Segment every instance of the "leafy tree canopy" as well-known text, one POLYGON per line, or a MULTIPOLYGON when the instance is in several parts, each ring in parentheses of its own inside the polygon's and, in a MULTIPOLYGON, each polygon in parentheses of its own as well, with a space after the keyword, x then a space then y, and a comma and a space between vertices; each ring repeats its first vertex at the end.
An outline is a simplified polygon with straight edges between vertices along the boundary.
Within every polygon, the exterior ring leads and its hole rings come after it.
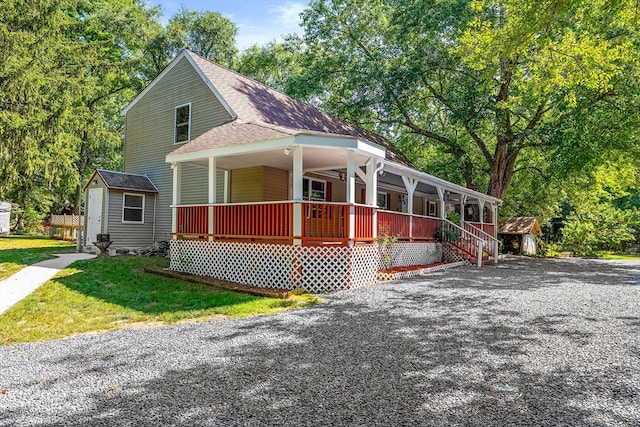
POLYGON ((445 0, 437 2, 426 0, 314 0, 304 15, 305 41, 308 47, 306 74, 298 78, 297 95, 310 100, 319 99, 324 107, 346 118, 392 136, 422 166, 433 166, 448 179, 461 180, 470 188, 485 189, 490 196, 504 197, 515 174, 531 168, 545 169, 570 165, 573 170, 579 169, 610 148, 622 148, 637 144, 638 107, 637 98, 638 43, 636 2, 629 0, 610 1, 534 0, 473 1, 445 0), (624 105, 624 119, 618 117, 624 105))

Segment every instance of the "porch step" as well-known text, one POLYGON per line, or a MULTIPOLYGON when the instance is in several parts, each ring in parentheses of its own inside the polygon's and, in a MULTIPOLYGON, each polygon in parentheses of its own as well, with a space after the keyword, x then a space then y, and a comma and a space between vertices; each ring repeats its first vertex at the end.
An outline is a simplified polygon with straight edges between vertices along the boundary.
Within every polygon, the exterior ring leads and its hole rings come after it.
MULTIPOLYGON (((465 250, 453 244, 449 243, 449 248, 451 249, 463 259, 469 263, 473 265, 477 265, 478 258, 469 253, 465 250)), ((493 258, 486 255, 482 259, 482 265, 490 265, 494 264, 493 258)))

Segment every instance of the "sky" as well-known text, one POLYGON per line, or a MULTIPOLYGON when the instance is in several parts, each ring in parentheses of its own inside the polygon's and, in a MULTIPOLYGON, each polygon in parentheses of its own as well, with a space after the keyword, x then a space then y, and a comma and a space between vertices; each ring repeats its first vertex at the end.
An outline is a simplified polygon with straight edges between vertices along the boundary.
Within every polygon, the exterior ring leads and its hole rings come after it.
POLYGON ((280 41, 283 35, 295 32, 302 35, 299 15, 308 4, 308 0, 146 0, 149 4, 161 6, 163 16, 161 22, 166 25, 170 17, 184 7, 191 10, 200 11, 205 10, 216 11, 228 18, 238 26, 237 45, 240 50, 246 48, 255 43, 261 45, 273 40, 280 41))

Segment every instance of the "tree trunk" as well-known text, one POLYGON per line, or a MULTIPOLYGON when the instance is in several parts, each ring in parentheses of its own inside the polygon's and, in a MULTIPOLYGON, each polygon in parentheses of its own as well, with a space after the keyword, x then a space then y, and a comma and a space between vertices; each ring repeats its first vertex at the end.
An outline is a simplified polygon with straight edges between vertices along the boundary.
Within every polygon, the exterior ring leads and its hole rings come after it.
POLYGON ((491 170, 491 174, 487 192, 490 196, 502 199, 504 197, 514 173, 515 167, 515 163, 517 156, 517 151, 507 149, 507 144, 504 142, 498 142, 491 170))
POLYGON ((82 186, 83 174, 86 167, 88 163, 87 154, 87 144, 88 132, 83 130, 80 153, 77 163, 78 177, 78 183, 76 187, 72 212, 80 212, 79 208, 81 204, 82 190, 82 186))

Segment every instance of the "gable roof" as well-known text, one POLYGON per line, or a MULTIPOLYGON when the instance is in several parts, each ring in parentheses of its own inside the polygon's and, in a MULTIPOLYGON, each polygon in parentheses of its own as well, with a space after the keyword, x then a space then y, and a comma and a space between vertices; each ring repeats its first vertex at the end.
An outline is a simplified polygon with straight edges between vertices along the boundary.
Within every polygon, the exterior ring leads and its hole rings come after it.
POLYGON ((185 49, 165 69, 162 73, 123 110, 124 114, 160 79, 183 58, 187 60, 227 110, 232 118, 230 122, 215 127, 173 151, 170 155, 188 153, 304 134, 311 135, 341 137, 364 140, 381 146, 386 150, 386 159, 414 167, 387 139, 275 90, 233 71, 216 64, 185 49))
POLYGON ((500 221, 498 234, 528 234, 532 233, 538 235, 542 233, 536 217, 511 217, 504 220, 500 221))
POLYGON ((97 169, 88 181, 84 188, 86 188, 97 173, 100 177, 107 187, 109 189, 137 191, 152 193, 157 193, 158 189, 146 175, 135 174, 97 169))

